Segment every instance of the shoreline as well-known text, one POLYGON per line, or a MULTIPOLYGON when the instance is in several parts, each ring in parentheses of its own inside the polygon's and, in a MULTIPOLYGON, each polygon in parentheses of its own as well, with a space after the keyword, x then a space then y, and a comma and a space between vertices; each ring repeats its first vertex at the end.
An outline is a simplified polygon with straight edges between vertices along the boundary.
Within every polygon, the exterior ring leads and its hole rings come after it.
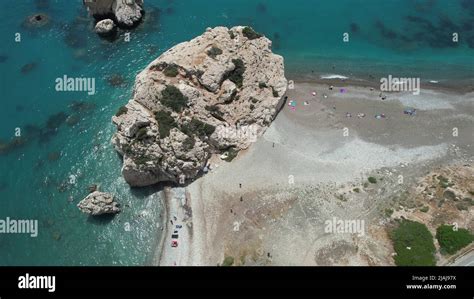
MULTIPOLYGON (((216 160, 221 166, 185 187, 185 192, 190 193, 186 203, 192 212, 192 227, 189 233, 188 244, 181 242, 178 246, 186 247, 178 257, 180 266, 199 265, 214 265, 222 262, 228 251, 226 243, 230 237, 227 226, 233 227, 229 216, 225 216, 225 210, 239 210, 233 202, 241 191, 246 197, 266 189, 278 193, 280 189, 273 183, 287 181, 286 172, 280 170, 288 168, 308 185, 325 185, 338 178, 342 182, 357 182, 361 176, 387 167, 396 167, 400 161, 404 161, 416 168, 420 165, 440 165, 456 160, 452 157, 445 161, 439 158, 451 155, 446 145, 456 141, 447 140, 443 143, 430 135, 423 137, 420 132, 432 126, 431 119, 436 119, 446 111, 455 111, 445 117, 454 118, 464 106, 471 109, 467 94, 454 93, 443 88, 424 89, 429 95, 414 99, 426 107, 415 118, 408 118, 403 115, 403 106, 399 103, 404 94, 390 93, 388 101, 383 101, 378 98, 379 90, 369 91, 370 86, 361 81, 320 79, 295 82, 297 89, 287 91, 288 100, 297 99, 297 112, 291 112, 285 105, 262 137, 246 151, 241 153, 231 164, 216 160), (342 150, 350 152, 360 147, 367 151, 367 162, 363 159, 349 168, 338 164, 342 162, 338 155, 334 156, 335 161, 317 162, 328 150, 318 150, 317 139, 326 140, 331 143, 336 142, 328 148, 335 153, 342 150), (355 116, 356 111, 367 109, 376 109, 383 106, 388 111, 389 119, 394 125, 384 126, 381 120, 375 120, 370 114, 366 119, 348 118, 339 115, 351 110, 355 116), (357 132, 349 143, 338 144, 336 135, 327 132, 337 130, 345 126, 352 128, 357 132), (286 137, 299 135, 316 139, 303 142, 304 138, 290 137, 293 142, 302 142, 301 149, 294 153, 293 145, 284 146, 286 137), (306 169, 285 162, 292 156, 304 155, 308 162, 302 163, 306 169), (265 161, 268 157, 265 152, 277 151, 281 165, 276 166, 265 161), (320 95, 322 90, 328 93, 331 103, 339 107, 336 112, 330 111, 320 95), (345 87, 349 90, 347 97, 334 91, 331 95, 327 85, 345 87), (452 108, 447 109, 440 104, 446 97, 453 96, 452 108), (334 175, 310 174, 313 168, 334 173, 334 175), (386 131, 399 134, 394 141, 385 137, 386 131), (267 169, 271 172, 258 179, 258 169, 267 169), (246 188, 242 191, 235 187, 237 180, 242 180, 246 188), (370 157, 371 152, 382 159, 380 163, 372 161, 377 157, 370 157), (205 244, 212 244, 212 248, 207 248, 205 259, 203 254, 205 244), (407 131, 413 131, 412 137, 402 135, 407 131), (311 96, 311 90, 317 90, 318 97, 311 96), (360 175, 353 172, 362 166, 360 175), (309 106, 302 106, 304 100, 310 102, 309 106), (322 152, 319 154, 308 154, 313 150, 322 152), (416 125, 415 129, 408 129, 412 125, 416 125), (428 105, 422 101, 429 99, 428 105), (200 212, 195 207, 198 203, 200 212), (407 121, 400 123, 398 119, 407 121), (371 131, 375 126, 377 131, 371 131), (382 158, 391 155, 395 157, 382 158), (424 157, 420 160, 417 155, 424 157), (272 176, 270 182, 268 176, 272 176), (224 227, 222 221, 226 222, 224 227)), ((166 222, 161 243, 165 247, 157 248, 160 266, 169 265, 172 258, 166 242, 172 232, 168 223, 171 217, 168 211, 172 206, 173 195, 169 200, 165 200, 167 215, 162 219, 166 222)), ((457 144, 461 150, 469 152, 469 139, 457 144)), ((388 263, 381 258, 382 264, 388 263)), ((172 192, 181 188, 172 188, 172 192)), ((466 128, 472 123, 468 121, 466 128)))
MULTIPOLYGON (((378 80, 374 77, 370 78, 361 78, 343 73, 320 73, 314 72, 312 73, 304 72, 292 73, 288 76, 288 80, 292 80, 298 83, 321 84, 331 85, 340 87, 345 86, 353 86, 369 88, 373 88, 376 90, 380 91, 380 80, 378 80)), ((451 79, 433 82, 433 80, 421 80, 420 85, 420 89, 423 89, 458 94, 464 94, 474 92, 474 76, 473 78, 461 80, 451 79)))
MULTIPOLYGON (((161 231, 159 243, 160 244, 156 247, 161 249, 164 248, 165 234, 169 231, 168 222, 169 222, 168 203, 167 204, 168 199, 166 193, 168 192, 167 188, 169 187, 164 187, 161 199, 162 199, 162 204, 163 208, 162 212, 160 216, 162 221, 161 222, 160 228, 162 228, 161 231)), ((155 250, 153 256, 151 266, 159 266, 163 254, 163 250, 155 250)))

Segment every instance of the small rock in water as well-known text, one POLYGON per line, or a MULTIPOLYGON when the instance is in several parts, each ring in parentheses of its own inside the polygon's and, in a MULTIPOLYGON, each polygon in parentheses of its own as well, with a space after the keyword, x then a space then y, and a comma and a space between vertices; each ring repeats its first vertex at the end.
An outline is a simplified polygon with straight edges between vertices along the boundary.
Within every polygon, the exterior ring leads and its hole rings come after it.
POLYGON ((115 200, 112 194, 96 191, 87 196, 87 197, 80 202, 77 206, 82 212, 93 216, 97 216, 107 214, 115 214, 120 212, 119 204, 115 200))
POLYGON ((119 26, 124 27, 132 27, 139 23, 143 16, 143 0, 129 0, 123 1, 85 1, 83 2, 92 16, 97 15, 112 15, 117 22, 119 26), (109 3, 108 7, 105 3, 109 3))
POLYGON ((113 20, 109 19, 105 19, 98 22, 95 27, 95 32, 102 37, 112 37, 115 35, 116 31, 116 26, 113 20))
POLYGON ((23 25, 27 28, 31 29, 36 28, 40 28, 44 27, 50 23, 50 17, 47 15, 43 13, 37 13, 30 16, 24 21, 23 25))

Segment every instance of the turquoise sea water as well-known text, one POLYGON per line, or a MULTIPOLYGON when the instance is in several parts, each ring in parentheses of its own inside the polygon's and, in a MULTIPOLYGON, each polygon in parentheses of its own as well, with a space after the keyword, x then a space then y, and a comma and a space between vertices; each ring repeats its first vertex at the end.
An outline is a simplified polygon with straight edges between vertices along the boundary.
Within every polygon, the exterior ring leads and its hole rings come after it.
POLYGON ((0 149, 10 143, 9 150, 0 150, 0 218, 39 219, 39 234, 36 239, 24 235, 0 234, 0 265, 141 265, 149 263, 158 242, 161 205, 158 188, 131 190, 120 175, 121 161, 109 142, 115 129, 110 120, 116 110, 130 99, 135 75, 158 55, 172 46, 200 34, 208 27, 219 26, 250 25, 273 40, 275 52, 284 55, 288 76, 307 74, 338 74, 367 78, 371 75, 418 76, 425 80, 461 80, 474 78, 474 1, 468 0, 259 0, 145 0, 146 20, 131 33, 131 42, 124 42, 122 37, 114 43, 101 40, 91 31, 92 23, 87 17, 81 0, 27 0, 21 1, 0 1, 0 36, 1 105, 0 114, 0 149), (124 212, 111 219, 94 220, 82 214, 74 205, 88 193, 87 187, 95 183, 100 184, 100 190, 115 193, 124 208, 124 212), (97 93, 92 96, 79 92, 56 92, 55 79, 66 74, 70 77, 95 77, 97 93), (29 29, 22 25, 25 18, 36 12, 47 13, 52 20, 47 28, 29 29), (107 79, 114 74, 122 77, 125 82, 119 86, 111 86, 107 79), (15 146, 10 145, 16 128, 22 128, 21 137, 15 146), (452 32, 458 32, 460 41, 456 45, 451 42, 452 32), (343 32, 349 32, 350 43, 342 43, 343 32), (15 33, 21 33, 21 43, 15 42, 15 33), (20 71, 29 63, 31 71, 20 71))

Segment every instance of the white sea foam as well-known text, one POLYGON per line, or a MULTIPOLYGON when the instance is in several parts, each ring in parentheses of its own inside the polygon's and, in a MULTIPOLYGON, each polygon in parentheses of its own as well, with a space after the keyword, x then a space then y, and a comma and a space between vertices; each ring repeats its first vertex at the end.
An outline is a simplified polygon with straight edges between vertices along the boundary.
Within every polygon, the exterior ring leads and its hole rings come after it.
POLYGON ((347 77, 342 75, 334 74, 331 74, 327 75, 323 75, 319 78, 324 79, 336 79, 345 80, 349 78, 347 77))

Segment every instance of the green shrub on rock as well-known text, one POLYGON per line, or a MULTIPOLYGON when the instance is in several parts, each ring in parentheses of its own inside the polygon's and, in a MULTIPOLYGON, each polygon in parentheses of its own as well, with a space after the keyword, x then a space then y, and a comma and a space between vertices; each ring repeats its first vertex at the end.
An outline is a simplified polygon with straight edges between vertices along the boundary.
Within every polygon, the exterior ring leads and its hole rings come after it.
POLYGON ((232 61, 235 66, 235 69, 228 74, 226 78, 235 83, 237 87, 241 88, 243 84, 243 75, 246 69, 244 62, 240 59, 233 59, 232 61))
POLYGON ((252 28, 247 26, 242 31, 243 35, 249 39, 249 40, 253 40, 261 37, 264 36, 258 33, 252 28))
POLYGON ((175 77, 179 74, 178 67, 176 64, 169 64, 163 71, 164 75, 168 77, 175 77))
POLYGON ((177 127, 177 125, 173 118, 172 118, 170 113, 162 110, 156 112, 155 117, 158 123, 160 138, 163 138, 168 137, 171 129, 177 127))
POLYGON ((212 47, 212 48, 207 51, 207 55, 212 58, 215 59, 215 58, 223 53, 223 51, 219 48, 215 46, 212 47))
POLYGON ((174 111, 177 112, 181 112, 188 102, 188 98, 182 94, 180 90, 176 87, 172 85, 168 85, 162 92, 162 96, 161 103, 165 106, 170 108, 174 111))
POLYGON ((208 124, 197 119, 193 118, 189 123, 182 126, 181 129, 182 132, 189 136, 191 136, 195 135, 201 137, 206 136, 210 136, 215 130, 215 126, 208 124))
POLYGON ((125 106, 121 106, 116 113, 115 116, 118 117, 122 115, 127 113, 128 112, 128 108, 125 106))

